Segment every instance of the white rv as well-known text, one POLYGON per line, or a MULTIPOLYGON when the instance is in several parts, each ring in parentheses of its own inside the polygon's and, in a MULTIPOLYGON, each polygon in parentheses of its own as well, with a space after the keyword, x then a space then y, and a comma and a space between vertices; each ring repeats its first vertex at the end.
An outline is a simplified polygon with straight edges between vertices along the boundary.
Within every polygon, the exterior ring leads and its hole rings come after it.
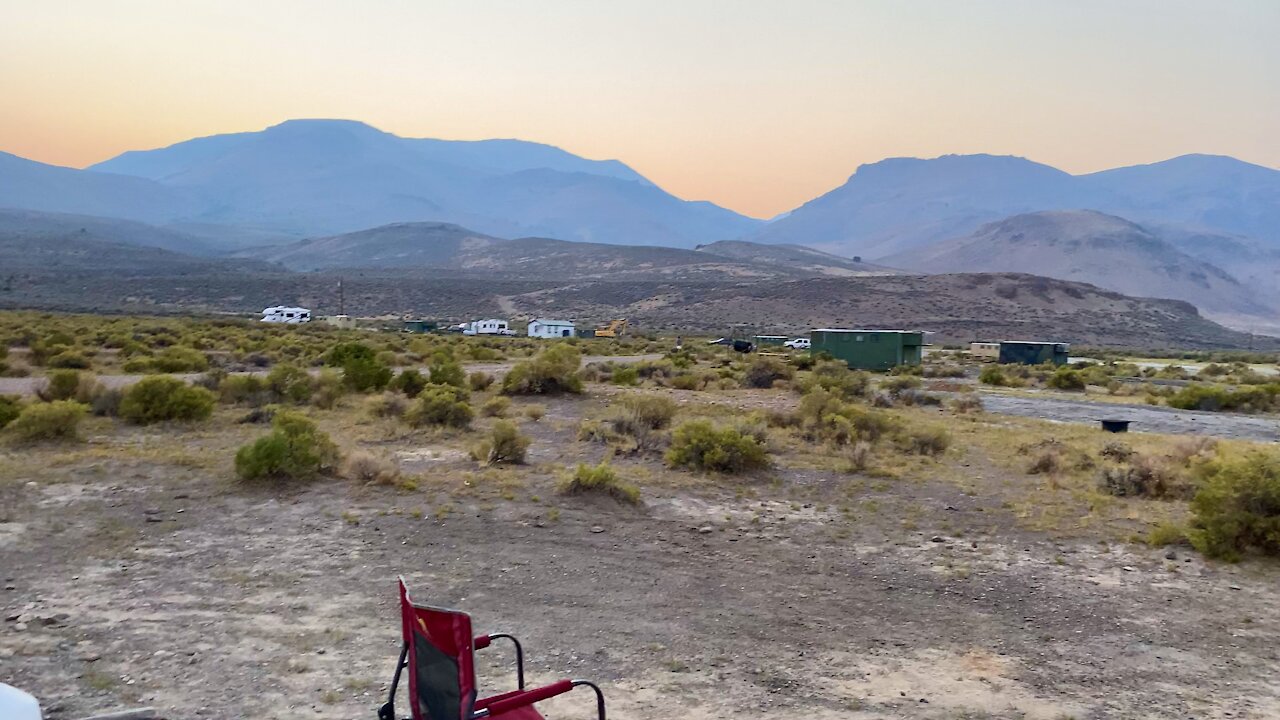
POLYGON ((311 311, 305 308, 297 307, 275 306, 266 308, 263 311, 262 322, 295 324, 301 323, 311 322, 311 311))
POLYGON ((574 337, 576 333, 574 323, 570 321, 546 319, 539 318, 529 322, 527 333, 528 337, 543 338, 565 338, 574 337))
POLYGON ((497 319, 487 319, 470 322, 463 331, 463 335, 512 335, 515 333, 509 329, 508 321, 497 319))

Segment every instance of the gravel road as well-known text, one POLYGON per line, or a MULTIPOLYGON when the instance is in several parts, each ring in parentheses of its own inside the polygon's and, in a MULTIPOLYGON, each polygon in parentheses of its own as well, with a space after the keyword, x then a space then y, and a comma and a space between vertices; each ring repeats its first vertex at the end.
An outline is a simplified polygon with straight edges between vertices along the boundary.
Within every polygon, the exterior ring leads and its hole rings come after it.
POLYGON ((1031 398, 982 392, 984 407, 988 412, 1044 419, 1053 421, 1096 425, 1101 419, 1131 420, 1130 430, 1136 432, 1199 435, 1223 438, 1271 442, 1280 439, 1280 425, 1274 419, 1227 413, 1193 412, 1160 407, 1046 398, 1031 398))

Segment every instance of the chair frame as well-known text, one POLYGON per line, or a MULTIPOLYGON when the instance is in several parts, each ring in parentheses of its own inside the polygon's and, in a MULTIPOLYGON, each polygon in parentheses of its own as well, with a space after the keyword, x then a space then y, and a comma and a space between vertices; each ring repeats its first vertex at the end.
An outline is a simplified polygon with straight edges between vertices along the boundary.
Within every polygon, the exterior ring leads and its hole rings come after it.
MULTIPOLYGON (((474 636, 470 649, 470 653, 490 647, 493 640, 509 640, 514 648, 517 689, 507 692, 475 700, 469 716, 470 720, 478 720, 530 705, 580 687, 589 687, 595 694, 598 720, 606 720, 606 706, 603 692, 594 682, 578 679, 567 679, 532 689, 526 689, 523 644, 513 635, 506 632, 474 636)), ((395 708, 396 696, 403 671, 409 666, 410 642, 404 640, 388 692, 387 700, 378 710, 378 720, 398 720, 395 708)), ((444 609, 413 605, 408 599, 407 588, 401 578, 402 601, 417 609, 438 610, 444 609)))

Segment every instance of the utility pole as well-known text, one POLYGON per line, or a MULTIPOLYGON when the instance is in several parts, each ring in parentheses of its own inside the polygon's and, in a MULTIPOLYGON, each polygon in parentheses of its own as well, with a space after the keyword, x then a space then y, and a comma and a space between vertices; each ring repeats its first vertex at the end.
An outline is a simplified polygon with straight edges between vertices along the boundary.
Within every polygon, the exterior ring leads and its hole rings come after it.
POLYGON ((345 301, 343 279, 340 275, 338 279, 339 307, 339 315, 345 315, 345 301))

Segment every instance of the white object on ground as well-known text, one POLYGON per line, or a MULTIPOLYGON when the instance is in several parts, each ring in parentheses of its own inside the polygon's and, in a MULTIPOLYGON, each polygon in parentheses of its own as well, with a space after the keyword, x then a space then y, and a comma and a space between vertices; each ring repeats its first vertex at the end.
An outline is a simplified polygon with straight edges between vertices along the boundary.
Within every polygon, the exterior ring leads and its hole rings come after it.
POLYGON ((38 703, 34 697, 23 691, 4 683, 0 683, 0 718, 7 720, 41 720, 42 716, 38 703))

